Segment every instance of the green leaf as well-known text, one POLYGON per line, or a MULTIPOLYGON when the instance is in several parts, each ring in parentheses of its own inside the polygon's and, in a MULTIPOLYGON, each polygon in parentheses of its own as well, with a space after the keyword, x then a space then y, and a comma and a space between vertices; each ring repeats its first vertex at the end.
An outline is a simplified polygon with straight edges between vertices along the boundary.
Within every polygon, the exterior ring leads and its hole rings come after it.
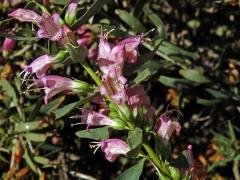
POLYGON ((46 106, 42 106, 42 109, 41 107, 40 112, 47 114, 52 112, 61 105, 61 104, 65 98, 64 97, 63 95, 62 97, 55 99, 52 101, 46 106))
POLYGON ((76 135, 77 136, 81 138, 85 138, 97 140, 108 139, 109 137, 109 133, 108 128, 106 125, 105 127, 92 129, 90 130, 82 130, 75 133, 76 135))
POLYGON ((29 155, 28 151, 25 147, 25 149, 23 157, 27 163, 30 168, 36 173, 37 172, 37 168, 33 162, 30 156, 29 155))
POLYGON ((24 137, 31 141, 38 142, 45 142, 47 137, 46 134, 38 133, 26 133, 22 135, 24 136, 24 137))
POLYGON ((185 151, 179 155, 177 159, 170 159, 169 161, 171 166, 178 168, 188 168, 189 166, 188 161, 185 155, 183 155, 187 153, 185 151))
POLYGON ((88 20, 93 16, 99 12, 104 5, 105 4, 106 4, 108 0, 95 0, 95 1, 90 7, 85 14, 80 17, 71 27, 72 30, 76 30, 77 29, 82 25, 86 23, 87 23, 88 20))
POLYGON ((145 27, 142 24, 136 17, 124 10, 122 10, 118 9, 117 11, 116 9, 116 13, 120 18, 122 20, 134 30, 132 31, 135 31, 137 33, 141 33, 146 31, 145 27))
POLYGON ((39 39, 36 37, 27 37, 12 35, 5 32, 0 32, 0 36, 4 37, 8 37, 8 38, 20 41, 36 41, 39 39))
POLYGON ((41 121, 31 121, 33 122, 29 122, 18 124, 15 125, 15 132, 20 133, 20 132, 31 131, 37 129, 39 129, 44 128, 48 126, 49 125, 41 121))
POLYGON ((228 131, 232 142, 235 142, 236 140, 236 136, 234 132, 234 131, 231 121, 228 121, 228 131))
POLYGON ((142 131, 141 129, 137 127, 138 128, 136 128, 133 130, 129 131, 127 141, 129 145, 131 150, 137 148, 142 142, 142 131))
POLYGON ((116 180, 137 180, 139 179, 142 172, 145 160, 146 159, 141 159, 137 164, 124 171, 121 175, 116 178, 116 180))
POLYGON ((219 90, 210 89, 206 89, 206 91, 210 93, 210 94, 216 98, 218 98, 225 99, 229 97, 228 95, 223 92, 222 92, 219 90))
POLYGON ((3 90, 7 93, 8 97, 10 97, 12 100, 15 106, 17 106, 18 101, 16 93, 14 89, 10 83, 4 78, 1 78, 1 86, 3 90))
POLYGON ((156 153, 157 153, 162 156, 163 156, 168 159, 170 157, 171 153, 171 144, 169 143, 165 144, 162 139, 162 138, 158 136, 154 136, 155 144, 155 149, 156 153))
POLYGON ((86 97, 77 102, 71 103, 65 106, 54 111, 56 117, 54 118, 58 119, 66 115, 79 106, 89 101, 98 95, 99 94, 93 94, 93 95, 86 97))
POLYGON ((196 70, 190 70, 184 69, 186 70, 182 70, 181 73, 183 77, 194 82, 201 83, 199 84, 206 83, 212 82, 207 78, 203 75, 203 74, 196 70))
POLYGON ((67 5, 65 4, 69 3, 69 0, 50 0, 51 3, 61 5, 67 5))
POLYGON ((175 88, 182 86, 187 86, 191 85, 191 82, 185 79, 175 78, 164 76, 159 76, 161 77, 157 80, 159 81, 163 84, 170 87, 175 88))
POLYGON ((50 160, 44 157, 38 156, 34 156, 33 159, 34 161, 40 164, 44 165, 48 165, 50 161, 50 160))
POLYGON ((197 98, 197 103, 205 106, 212 106, 217 104, 221 102, 221 99, 215 99, 209 100, 207 99, 197 98))
POLYGON ((146 4, 143 8, 144 13, 150 20, 155 26, 156 27, 159 34, 162 38, 165 38, 166 35, 164 23, 163 22, 156 13, 155 13, 149 8, 149 4, 146 4))
POLYGON ((162 67, 164 62, 162 61, 156 60, 158 61, 154 60, 150 60, 146 62, 136 70, 133 72, 137 72, 137 74, 136 78, 132 81, 136 84, 138 84, 145 80, 153 75, 158 72, 158 70, 162 67))
POLYGON ((85 59, 87 55, 87 51, 85 47, 81 46, 78 46, 76 47, 70 44, 67 45, 67 50, 69 53, 71 58, 74 63, 82 63, 85 59))

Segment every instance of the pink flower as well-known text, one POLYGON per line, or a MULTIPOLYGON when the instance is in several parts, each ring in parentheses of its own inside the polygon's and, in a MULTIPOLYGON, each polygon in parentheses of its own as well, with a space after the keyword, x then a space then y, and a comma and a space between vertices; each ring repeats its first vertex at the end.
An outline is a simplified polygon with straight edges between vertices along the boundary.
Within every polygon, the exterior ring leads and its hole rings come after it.
POLYGON ((148 96, 146 94, 145 96, 144 87, 141 85, 133 87, 127 89, 126 92, 126 93, 128 97, 128 103, 131 108, 144 106, 147 107, 150 105, 150 100, 148 96))
POLYGON ((5 37, 5 41, 4 39, 2 50, 3 50, 3 56, 6 57, 11 50, 12 49, 13 49, 16 44, 16 41, 12 39, 6 38, 5 37))
POLYGON ((113 162, 115 161, 117 157, 121 154, 126 155, 126 153, 130 150, 129 145, 125 142, 119 139, 109 139, 105 140, 102 140, 100 143, 101 148, 104 153, 105 153, 105 157, 108 161, 113 162))
POLYGON ((91 89, 91 87, 85 82, 77 80, 72 80, 64 77, 53 75, 47 75, 49 76, 45 76, 38 78, 40 79, 35 79, 33 85, 37 86, 38 87, 43 87, 45 92, 45 95, 44 100, 45 104, 48 104, 48 99, 49 99, 57 94, 62 92, 65 93, 74 92, 83 93, 87 94, 91 89))
POLYGON ((192 152, 192 145, 189 145, 187 149, 187 158, 189 165, 188 172, 191 177, 191 179, 202 180, 204 180, 206 177, 206 172, 202 165, 200 164, 195 160, 194 160, 192 152))
POLYGON ((74 21, 76 17, 77 9, 77 0, 72 0, 68 6, 68 7, 65 14, 65 20, 68 25, 71 25, 74 21))
POLYGON ((83 124, 87 124, 88 128, 90 126, 100 126, 104 125, 113 127, 117 129, 123 129, 124 127, 122 122, 118 120, 113 120, 106 116, 100 113, 96 112, 92 110, 82 109, 81 122, 83 124))
POLYGON ((112 101, 113 101, 118 104, 124 104, 127 100, 127 96, 125 90, 125 85, 127 81, 127 79, 120 75, 119 68, 116 68, 109 71, 108 75, 103 75, 102 79, 103 83, 103 85, 104 86, 100 87, 100 91, 101 95, 109 95, 112 101))
POLYGON ((88 53, 88 58, 91 60, 95 59, 97 54, 97 50, 96 46, 93 45, 89 48, 88 53))
POLYGON ((38 30, 37 34, 38 38, 47 38, 53 41, 60 41, 63 37, 63 29, 60 25, 59 22, 60 18, 59 14, 55 13, 51 16, 47 15, 48 14, 43 14, 41 18, 38 22, 41 28, 38 30))
POLYGON ((43 55, 34 60, 31 64, 25 66, 24 70, 22 71, 25 72, 27 74, 36 74, 37 77, 40 77, 45 75, 48 69, 52 67, 54 59, 52 56, 46 54, 44 55, 43 55))
POLYGON ((135 63, 137 59, 137 47, 141 42, 142 37, 140 36, 134 36, 128 38, 121 41, 115 46, 112 48, 111 46, 104 37, 101 37, 100 40, 98 48, 99 49, 98 54, 97 60, 98 60, 100 68, 104 74, 108 74, 108 72, 112 69, 119 66, 122 74, 122 70, 125 59, 126 59, 131 63, 135 63))
POLYGON ((18 8, 18 9, 9 14, 8 15, 22 22, 30 22, 34 23, 38 22, 38 21, 41 17, 36 13, 33 11, 25 9, 18 8))
POLYGON ((158 119, 155 129, 156 133, 163 138, 164 142, 167 143, 172 135, 175 130, 177 135, 178 134, 179 134, 181 129, 181 125, 177 122, 176 121, 172 122, 170 118, 164 115, 163 115, 158 119))
POLYGON ((137 60, 137 49, 136 49, 141 42, 142 38, 142 36, 134 36, 125 39, 121 41, 112 49, 111 55, 112 59, 113 57, 117 57, 119 56, 118 54, 123 52, 120 51, 123 51, 124 56, 128 61, 130 63, 135 63, 137 60))

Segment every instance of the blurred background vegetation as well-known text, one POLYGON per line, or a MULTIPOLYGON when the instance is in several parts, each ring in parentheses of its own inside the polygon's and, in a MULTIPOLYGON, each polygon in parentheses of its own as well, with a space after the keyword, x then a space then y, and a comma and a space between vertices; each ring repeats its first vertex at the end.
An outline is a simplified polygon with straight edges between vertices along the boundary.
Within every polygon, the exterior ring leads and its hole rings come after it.
MULTIPOLYGON (((183 128, 180 136, 176 137, 173 142, 173 157, 186 148, 188 144, 192 144, 195 158, 207 169, 209 179, 219 180, 226 179, 240 179, 239 167, 240 153, 239 129, 240 111, 240 64, 239 60, 240 50, 239 32, 240 26, 240 3, 236 0, 178 0, 128 0, 119 1, 115 0, 106 3, 100 12, 88 21, 89 27, 95 38, 94 43, 97 43, 100 23, 106 29, 110 30, 115 27, 109 38, 114 41, 121 39, 129 35, 145 33, 155 27, 155 31, 149 34, 149 39, 139 48, 140 56, 137 64, 126 66, 125 75, 135 83, 143 83, 158 113, 162 113, 168 108, 178 108, 184 115, 180 120, 183 128)), ((57 96, 48 106, 44 106, 41 91, 34 92, 25 92, 26 88, 21 82, 18 76, 23 66, 42 54, 48 52, 55 54, 57 44, 35 38, 36 30, 28 23, 21 23, 9 19, 7 14, 18 7, 25 7, 28 1, 24 1, 12 6, 7 5, 6 1, 1 1, 0 8, 0 42, 4 42, 4 37, 9 36, 17 40, 17 46, 6 56, 0 55, 0 74, 1 78, 0 101, 0 173, 3 177, 12 176, 30 179, 36 177, 50 179, 112 179, 132 164, 124 158, 120 158, 118 162, 110 163, 104 160, 103 153, 98 152, 93 156, 92 151, 88 146, 89 141, 80 139, 74 134, 83 127, 70 125, 80 120, 68 118, 78 113, 78 106, 88 107, 89 103, 82 102, 78 96, 57 96), (19 169, 9 168, 11 163, 15 163, 19 169)), ((59 74, 89 81, 89 78, 80 65, 72 64, 65 66, 60 64, 54 67, 50 74, 59 74)), ((53 11, 61 12, 68 0, 52 0, 48 7, 53 11)), ((79 0, 78 18, 82 16, 93 2, 89 0, 79 0)), ((147 165, 142 179, 156 178, 153 168, 147 165)), ((33 3, 26 7, 41 12, 33 3)))

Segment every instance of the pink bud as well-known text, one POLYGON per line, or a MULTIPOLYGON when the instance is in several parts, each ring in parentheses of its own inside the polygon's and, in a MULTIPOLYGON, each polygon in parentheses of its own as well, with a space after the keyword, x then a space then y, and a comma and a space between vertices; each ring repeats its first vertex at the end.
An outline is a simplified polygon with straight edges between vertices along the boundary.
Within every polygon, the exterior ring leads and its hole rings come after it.
POLYGON ((70 4, 68 6, 65 16, 65 20, 68 25, 71 25, 74 21, 76 17, 77 9, 77 0, 72 0, 70 4))
POLYGON ((18 9, 9 14, 8 15, 22 22, 30 22, 34 23, 38 22, 38 21, 41 17, 36 13, 33 11, 25 9, 18 8, 18 9))
POLYGON ((3 50, 3 56, 6 57, 11 50, 12 49, 13 49, 16 44, 16 41, 12 39, 6 38, 5 37, 5 41, 4 39, 2 50, 3 50))
POLYGON ((111 162, 114 162, 119 155, 121 154, 125 155, 130 149, 128 144, 125 142, 119 139, 109 139, 105 140, 102 140, 100 143, 101 148, 102 150, 105 154, 106 159, 111 162))

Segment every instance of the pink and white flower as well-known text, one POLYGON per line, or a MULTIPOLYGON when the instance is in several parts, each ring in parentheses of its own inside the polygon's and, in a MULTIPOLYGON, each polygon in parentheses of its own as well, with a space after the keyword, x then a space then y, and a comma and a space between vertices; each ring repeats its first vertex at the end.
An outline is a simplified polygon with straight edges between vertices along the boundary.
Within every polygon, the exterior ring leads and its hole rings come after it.
POLYGON ((119 68, 116 68, 109 71, 108 75, 104 74, 102 78, 103 84, 104 85, 100 87, 100 91, 101 95, 106 95, 110 96, 111 100, 116 103, 119 104, 124 104, 127 100, 127 96, 125 90, 125 84, 126 86, 127 79, 120 75, 119 68))
POLYGON ((60 18, 60 15, 54 12, 52 16, 50 16, 44 13, 40 19, 39 18, 38 24, 39 24, 41 28, 38 30, 37 34, 38 38, 47 38, 53 41, 60 41, 63 37, 63 29, 59 22, 60 18))
POLYGON ((31 74, 36 74, 37 78, 38 77, 44 76, 49 68, 51 68, 54 62, 54 58, 51 56, 47 54, 43 55, 34 60, 31 64, 25 66, 23 71, 26 75, 31 74))
POLYGON ((109 71, 114 68, 119 67, 122 74, 122 72, 123 65, 126 59, 130 63, 135 63, 137 59, 137 46, 141 43, 142 37, 143 36, 136 36, 130 37, 121 41, 116 45, 114 47, 102 36, 99 43, 98 50, 99 48, 98 55, 97 60, 98 60, 100 68, 104 74, 108 74, 109 71))
POLYGON ((73 80, 60 76, 52 75, 49 75, 41 77, 39 79, 35 79, 33 85, 44 88, 45 94, 44 100, 45 104, 48 104, 48 100, 52 97, 59 93, 66 93, 75 92, 87 94, 88 93, 91 91, 91 87, 85 82, 77 80, 73 80))
POLYGON ((155 132, 160 136, 161 136, 164 142, 167 143, 174 132, 176 132, 176 134, 180 134, 181 129, 181 125, 178 122, 174 121, 170 121, 172 120, 168 117, 164 115, 163 115, 161 116, 160 116, 158 120, 155 128, 155 132))
POLYGON ((96 148, 94 152, 96 152, 97 149, 101 147, 102 151, 105 153, 105 157, 108 161, 113 162, 116 160, 119 155, 126 155, 128 151, 129 153, 130 148, 128 144, 124 141, 120 139, 112 138, 113 139, 100 140, 102 141, 95 143, 91 143, 93 144, 89 146, 92 148, 96 148))
POLYGON ((82 124, 87 124, 88 127, 93 126, 101 126, 103 125, 110 126, 116 129, 123 129, 124 127, 124 123, 119 120, 113 120, 111 119, 107 116, 100 113, 96 112, 92 110, 82 109, 81 121, 82 124))

